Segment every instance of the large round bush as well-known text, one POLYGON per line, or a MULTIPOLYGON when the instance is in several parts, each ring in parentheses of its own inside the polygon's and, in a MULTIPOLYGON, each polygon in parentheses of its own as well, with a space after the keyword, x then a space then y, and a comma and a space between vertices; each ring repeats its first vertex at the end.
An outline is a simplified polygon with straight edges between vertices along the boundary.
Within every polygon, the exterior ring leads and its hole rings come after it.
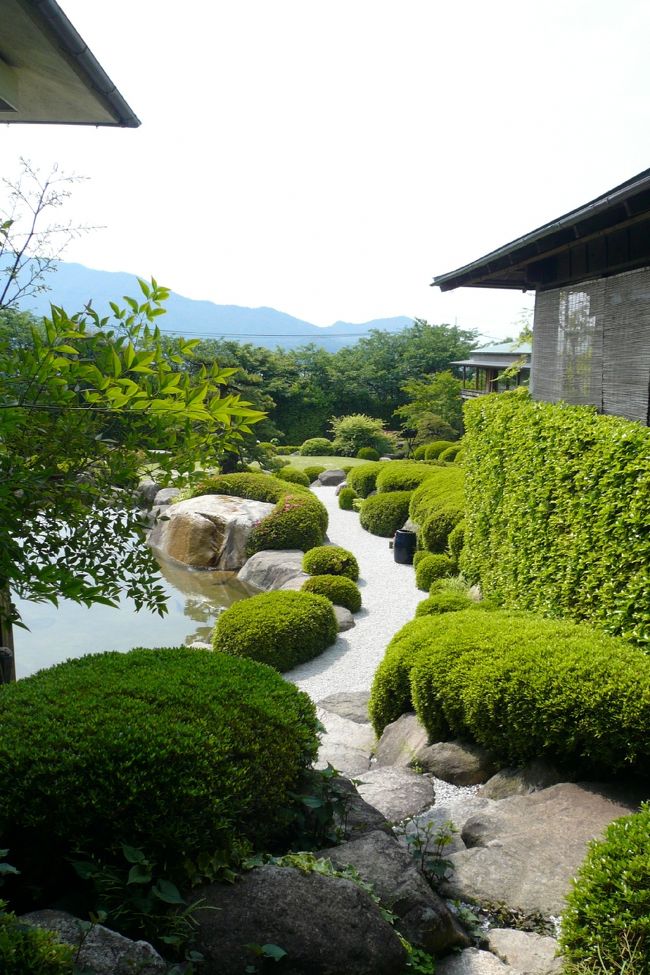
POLYGON ((337 626, 330 601, 322 596, 309 593, 280 590, 261 594, 235 603, 220 615, 214 628, 213 641, 214 648, 237 656, 250 657, 284 672, 320 654, 336 639, 337 626))
POLYGON ((426 460, 432 460, 437 459, 447 448, 455 446, 452 441, 439 440, 430 443, 425 446, 425 453, 424 455, 426 460))
POLYGON ((463 519, 456 524, 456 525, 449 534, 448 539, 448 551, 455 564, 459 564, 462 550, 464 546, 465 538, 466 521, 463 519))
POLYGON ((402 527, 408 518, 409 504, 412 492, 406 491, 397 491, 386 494, 378 494, 368 498, 363 502, 360 512, 360 522, 362 527, 373 534, 385 537, 392 537, 398 529, 402 527))
POLYGON ((341 547, 332 545, 325 545, 313 549, 306 553, 303 559, 303 570, 311 575, 343 575, 356 582, 359 576, 359 568, 357 560, 353 553, 341 547))
POLYGON ((2 689, 0 696, 0 835, 21 875, 22 889, 58 886, 74 853, 93 854, 107 862, 116 851, 121 864, 121 843, 142 849, 166 869, 165 876, 183 882, 186 860, 221 852, 227 861, 232 845, 244 836, 259 848, 272 839, 280 827, 293 787, 318 750, 313 702, 267 666, 209 651, 172 648, 91 655, 63 663, 2 689))
POLYGON ((437 459, 444 462, 453 462, 462 449, 462 443, 456 443, 447 447, 438 455, 437 459))
POLYGON ((334 450, 332 442, 328 439, 319 437, 320 438, 311 438, 305 441, 300 448, 300 454, 303 456, 330 456, 334 454, 334 450))
POLYGON ((379 474, 385 467, 395 462, 389 461, 380 461, 378 462, 371 462, 354 467, 347 473, 347 484, 354 489, 358 496, 365 499, 376 487, 376 481, 379 474))
POLYGON ((310 484, 314 482, 322 472, 323 472, 327 469, 321 465, 312 465, 304 468, 304 473, 307 477, 310 484))
POLYGON ((193 485, 189 491, 183 491, 181 496, 191 498, 211 494, 217 494, 237 497, 271 503, 275 503, 287 494, 296 490, 277 476, 260 473, 236 473, 225 475, 218 475, 205 478, 193 485))
POLYGON ((325 597, 335 604, 346 608, 355 614, 361 607, 361 594, 357 586, 351 579, 341 575, 326 575, 313 575, 303 583, 302 592, 315 593, 325 597))
POLYGON ((249 557, 259 551, 292 549, 306 551, 322 544, 327 527, 327 510, 312 493, 287 494, 279 500, 273 511, 258 523, 251 531, 247 544, 247 553, 249 557))
POLYGON ((421 525, 420 542, 427 550, 433 553, 444 553, 448 547, 449 538, 456 525, 464 519, 465 510, 463 506, 450 503, 436 509, 432 513, 421 525))
POLYGON ((303 486, 304 487, 309 487, 310 483, 310 478, 306 473, 290 466, 285 466, 275 473, 275 475, 278 479, 303 486))
POLYGON ((415 490, 421 483, 437 473, 437 468, 411 461, 394 461, 379 472, 376 481, 376 488, 379 493, 383 493, 404 490, 415 490))
POLYGON ((341 510, 353 510, 353 501, 358 497, 353 488, 346 486, 341 488, 338 495, 338 505, 341 510))
POLYGON ((604 839, 592 842, 567 899, 567 908, 562 919, 561 944, 569 972, 629 973, 629 975, 648 975, 650 971, 650 804, 645 803, 637 814, 616 820, 608 826, 604 839))
POLYGON ((490 611, 495 607, 487 601, 481 602, 474 601, 467 593, 445 590, 447 591, 434 591, 417 605, 416 612, 417 617, 474 609, 481 611, 490 611))
POLYGON ((461 467, 433 467, 431 476, 426 479, 419 487, 414 490, 410 510, 410 516, 418 525, 422 525, 434 514, 439 510, 445 508, 462 508, 464 503, 464 473, 461 467))
POLYGON ((380 453, 375 448, 371 447, 363 447, 358 450, 356 457, 361 460, 372 461, 376 462, 380 460, 380 453))
POLYGON ((416 584, 417 588, 423 591, 428 592, 433 581, 438 579, 442 579, 451 575, 454 570, 454 563, 450 557, 441 553, 437 554, 427 553, 422 557, 418 558, 416 569, 416 584))

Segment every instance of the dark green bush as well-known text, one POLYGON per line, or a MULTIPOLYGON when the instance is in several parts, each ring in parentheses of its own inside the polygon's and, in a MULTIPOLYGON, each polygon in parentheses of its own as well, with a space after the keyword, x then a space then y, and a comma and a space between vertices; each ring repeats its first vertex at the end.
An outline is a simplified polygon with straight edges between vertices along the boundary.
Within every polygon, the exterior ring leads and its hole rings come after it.
POLYGON ((599 415, 592 408, 534 402, 522 391, 482 397, 466 409, 467 533, 461 566, 470 578, 481 582, 482 590, 508 605, 596 623, 605 630, 642 644, 650 641, 650 605, 647 570, 650 558, 650 429, 618 417, 599 415))
POLYGON ((422 545, 429 551, 435 553, 444 553, 448 547, 448 540, 451 533, 456 526, 464 517, 464 507, 448 504, 435 510, 424 522, 421 526, 420 539, 422 545))
POLYGON ((300 454, 303 456, 330 456, 334 454, 334 448, 332 443, 329 439, 319 437, 317 438, 311 438, 305 441, 300 448, 300 454))
POLYGON ((438 459, 442 452, 451 447, 455 446, 454 442, 450 441, 441 440, 430 443, 425 446, 425 459, 428 460, 438 459))
POLYGON ((462 449, 462 443, 454 443, 447 447, 437 455, 437 459, 444 462, 453 462, 462 449))
POLYGON ((317 465, 312 466, 304 467, 304 473, 307 477, 310 484, 314 482, 322 472, 326 470, 325 466, 317 465))
POLYGON ((424 557, 419 557, 416 566, 416 584, 417 588, 423 591, 428 592, 434 580, 444 578, 450 575, 454 572, 454 564, 451 558, 443 553, 435 554, 426 552, 422 553, 424 557))
POLYGON ((353 510, 353 502, 357 497, 357 495, 353 488, 346 486, 339 491, 338 500, 339 508, 343 510, 353 510))
POLYGON ((422 482, 437 474, 437 468, 411 461, 394 461, 381 470, 376 479, 376 489, 378 493, 382 493, 407 490, 411 491, 418 487, 422 482))
POLYGON ((457 523, 448 536, 448 550, 455 565, 459 565, 460 557, 464 544, 466 521, 463 519, 457 523))
POLYGON ((332 545, 326 545, 317 547, 306 553, 303 559, 303 570, 311 575, 338 575, 345 576, 356 582, 359 576, 359 568, 357 560, 353 553, 341 547, 332 545))
POLYGON ((468 595, 458 592, 447 591, 445 592, 435 592, 419 603, 416 609, 416 617, 460 611, 471 609, 479 609, 492 608, 491 605, 487 607, 482 604, 472 600, 468 595))
POLYGON ((347 482, 349 486, 353 488, 359 497, 366 498, 376 487, 376 481, 379 474, 384 468, 393 462, 386 461, 382 462, 371 462, 354 467, 347 473, 347 482))
POLYGON ((62 944, 52 932, 33 927, 22 922, 12 913, 3 911, 3 902, 0 900, 0 972, 4 975, 71 975, 73 968, 73 951, 70 946, 62 944))
POLYGON ((187 880, 186 860, 220 853, 228 864, 232 848, 244 838, 261 849, 279 833, 299 775, 311 762, 318 750, 313 702, 270 668, 211 651, 171 648, 91 655, 65 662, 2 689, 0 696, 0 833, 20 874, 21 890, 48 891, 59 896, 72 875, 68 860, 79 850, 108 862, 115 856, 122 862, 121 843, 140 848, 166 868, 166 876, 178 884, 187 880))
POLYGON ((376 462, 380 460, 380 453, 375 448, 371 447, 363 447, 358 450, 356 456, 358 459, 376 462))
POLYGON ((250 657, 284 672, 320 654, 336 639, 337 626, 330 601, 322 596, 309 593, 280 590, 261 594, 233 604, 220 615, 214 628, 213 641, 214 648, 237 656, 250 657))
POLYGON ((327 526, 327 511, 313 494, 286 494, 276 505, 273 511, 257 524, 250 533, 247 545, 247 553, 249 557, 259 551, 270 550, 296 549, 304 552, 322 544, 327 526))
POLYGON ((362 527, 373 534, 385 537, 392 537, 398 529, 400 529, 408 518, 409 504, 412 492, 406 491, 398 491, 385 494, 379 494, 366 498, 362 505, 360 512, 360 522, 362 527))
POLYGON ((563 915, 560 941, 569 972, 628 973, 632 975, 650 975, 650 804, 645 803, 637 814, 616 820, 607 827, 604 839, 593 841, 577 875, 563 915))
POLYGON ((301 591, 315 593, 325 597, 335 604, 346 608, 355 614, 361 607, 361 594, 355 583, 349 578, 343 575, 324 575, 314 575, 303 583, 301 591))
POLYGON ((306 473, 290 466, 285 466, 276 472, 275 475, 278 479, 305 487, 309 487, 310 483, 310 478, 306 473))
POLYGON ((288 446, 276 446, 276 452, 277 454, 286 456, 299 453, 301 447, 297 446, 288 446))

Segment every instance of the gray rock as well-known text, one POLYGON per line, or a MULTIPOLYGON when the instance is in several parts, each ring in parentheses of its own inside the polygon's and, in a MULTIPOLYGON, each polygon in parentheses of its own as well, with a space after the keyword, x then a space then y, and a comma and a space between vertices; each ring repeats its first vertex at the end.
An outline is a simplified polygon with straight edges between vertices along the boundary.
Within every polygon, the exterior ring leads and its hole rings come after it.
POLYGON ((338 496, 343 488, 348 486, 347 484, 347 480, 345 480, 336 485, 335 491, 335 495, 338 496))
POLYGON ((305 581, 310 578, 309 574, 303 572, 290 579, 280 587, 282 590, 301 591, 305 581))
POLYGON ((368 895, 351 881, 314 873, 304 874, 294 869, 267 865, 246 873, 233 885, 211 885, 194 889, 191 895, 205 905, 195 913, 198 923, 197 946, 204 956, 201 975, 240 975, 256 958, 245 945, 277 945, 287 953, 282 962, 282 970, 289 975, 343 975, 352 971, 357 975, 399 975, 406 960, 406 954, 394 930, 382 917, 378 908, 368 895))
POLYGON ((347 775, 355 776, 368 771, 371 753, 375 739, 374 732, 370 724, 363 725, 317 707, 317 716, 325 730, 321 737, 321 743, 318 756, 318 767, 324 767, 329 764, 339 771, 347 775))
POLYGON ((162 490, 161 486, 156 482, 151 479, 145 479, 138 484, 137 493, 144 505, 150 505, 154 503, 156 497, 162 490))
POLYGON ((270 591, 283 588, 286 583, 304 575, 302 565, 304 553, 298 550, 274 550, 258 552, 248 559, 237 575, 238 580, 259 590, 270 591))
POLYGON ((487 931, 487 943, 490 951, 504 962, 512 966, 524 975, 556 975, 562 971, 563 964, 561 959, 557 957, 558 943, 555 939, 535 933, 508 929, 495 929, 487 931))
POLYGON ((380 459, 381 462, 384 462, 391 461, 393 458, 389 456, 381 456, 380 459))
POLYGON ((168 505, 173 499, 177 497, 180 492, 180 489, 171 487, 161 489, 156 493, 153 499, 153 504, 158 507, 168 505))
POLYGON ((439 798, 436 792, 436 804, 430 809, 414 818, 412 823, 407 824, 407 834, 416 834, 418 830, 426 830, 430 827, 434 833, 442 829, 446 829, 448 824, 452 823, 457 832, 453 834, 451 842, 445 849, 445 857, 454 852, 462 851, 467 849, 460 835, 467 820, 494 805, 490 800, 478 798, 475 793, 439 804, 439 798))
POLYGON ((321 472, 317 479, 320 484, 324 486, 336 486, 343 483, 346 479, 346 473, 341 470, 335 469, 321 472))
POLYGON ((436 965, 436 975, 520 975, 517 970, 505 964, 494 955, 489 952, 472 948, 468 948, 459 954, 446 957, 436 965))
POLYGON ((165 513, 168 517, 156 523, 149 536, 149 545, 164 557, 194 568, 232 570, 241 568, 246 560, 246 543, 254 525, 272 511, 274 506, 263 502, 218 495, 204 495, 168 506, 165 513))
POLYGON ((487 750, 476 744, 459 741, 433 743, 418 750, 415 756, 417 763, 426 771, 445 781, 461 786, 473 785, 486 782, 494 773, 497 767, 493 756, 487 750))
POLYGON ((366 802, 359 794, 354 784, 344 776, 339 776, 332 782, 332 787, 340 802, 342 807, 335 817, 337 826, 343 838, 350 839, 361 836, 369 832, 380 830, 392 837, 393 833, 391 826, 381 812, 366 802))
POLYGON ((346 692, 345 691, 332 694, 317 702, 319 707, 353 721, 363 724, 369 723, 368 706, 370 695, 368 691, 346 692))
POLYGON ((340 632, 344 632, 355 627, 355 621, 352 612, 344 607, 333 604, 334 613, 337 621, 338 631, 340 632))
POLYGON ((328 858, 340 868, 351 864, 364 880, 371 884, 384 906, 399 917, 398 928, 407 940, 435 955, 441 955, 456 947, 467 947, 472 943, 456 918, 441 899, 431 889, 417 868, 413 859, 393 838, 380 831, 374 831, 359 838, 320 852, 319 856, 328 858))
POLYGON ((567 781, 566 773, 562 773, 552 765, 542 760, 536 760, 522 768, 504 768, 497 772, 488 780, 480 791, 480 795, 488 798, 497 800, 515 795, 526 795, 549 787, 556 784, 567 781))
POLYGON ((501 903, 514 910, 551 916, 560 914, 572 879, 585 856, 589 841, 600 836, 610 821, 630 813, 634 808, 632 804, 613 801, 602 788, 593 784, 561 784, 524 796, 515 796, 498 801, 483 800, 489 804, 485 811, 466 820, 461 836, 469 849, 450 855, 454 870, 442 889, 448 896, 481 903, 501 903))
POLYGON ((402 715, 395 721, 387 725, 378 743, 375 755, 378 767, 393 766, 407 767, 412 764, 417 754, 427 746, 428 736, 426 731, 415 714, 408 713, 402 715))
POLYGON ((81 946, 77 960, 78 968, 93 975, 156 975, 167 971, 167 964, 149 943, 142 941, 133 941, 101 925, 95 925, 88 930, 85 923, 67 913, 53 910, 42 910, 25 915, 20 919, 25 923, 55 932, 60 940, 76 948, 81 946))
POLYGON ((382 767, 372 769, 363 775, 357 787, 360 795, 392 822, 398 822, 416 815, 432 805, 434 801, 434 790, 430 776, 418 774, 406 768, 382 767))

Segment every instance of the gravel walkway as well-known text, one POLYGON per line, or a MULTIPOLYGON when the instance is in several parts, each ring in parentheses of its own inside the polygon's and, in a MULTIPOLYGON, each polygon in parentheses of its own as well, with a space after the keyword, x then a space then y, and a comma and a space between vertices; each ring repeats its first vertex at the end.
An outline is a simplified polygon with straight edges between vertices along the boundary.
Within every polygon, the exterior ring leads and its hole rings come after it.
POLYGON ((395 564, 388 539, 377 537, 361 529, 357 512, 340 510, 334 487, 311 487, 329 511, 329 541, 352 551, 358 560, 360 569, 359 585, 363 602, 361 611, 355 615, 355 627, 339 635, 335 643, 318 657, 288 672, 284 676, 304 690, 316 701, 336 692, 369 690, 376 667, 382 659, 387 645, 394 633, 414 617, 416 605, 425 597, 415 586, 413 566, 395 564))

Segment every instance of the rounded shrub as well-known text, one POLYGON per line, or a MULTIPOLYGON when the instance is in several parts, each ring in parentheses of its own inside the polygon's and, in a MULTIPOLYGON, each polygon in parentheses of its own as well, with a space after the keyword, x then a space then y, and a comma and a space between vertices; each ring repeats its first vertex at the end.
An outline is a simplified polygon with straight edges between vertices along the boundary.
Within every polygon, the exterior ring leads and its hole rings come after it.
POLYGON ((421 444, 414 449, 413 456, 414 460, 424 460, 426 451, 427 444, 421 444))
POLYGON ((347 475, 348 475, 350 471, 354 468, 355 465, 341 465, 337 468, 342 471, 347 475))
POLYGON ((323 505, 311 494, 286 494, 276 505, 272 512, 254 526, 249 536, 246 550, 249 557, 259 551, 293 549, 305 552, 322 544, 327 527, 327 512, 323 505))
POLYGON ((425 600, 420 602, 416 608, 416 617, 453 612, 471 609, 492 609, 491 604, 484 604, 474 601, 465 593, 449 591, 431 593, 425 600))
POLYGON ((324 575, 313 575, 303 583, 302 592, 315 593, 325 597, 335 604, 346 608, 355 614, 361 607, 361 594, 355 583, 348 577, 341 575, 324 575))
POLYGON ((330 456, 334 454, 334 448, 332 442, 326 438, 318 437, 316 438, 311 438, 305 441, 300 448, 300 454, 303 456, 330 456))
POLYGON ((433 553, 443 553, 447 549, 449 536, 456 526, 464 517, 464 507, 449 504, 434 511, 424 522, 421 526, 421 542, 427 550, 433 553))
POLYGON ((379 462, 371 462, 354 467, 347 473, 347 482, 349 486, 353 488, 359 497, 366 498, 370 493, 376 489, 376 481, 379 474, 387 465, 394 462, 379 462))
POLYGON ((353 502, 357 497, 357 495, 353 488, 346 486, 341 489, 338 496, 338 500, 339 508, 343 510, 353 510, 353 502))
POLYGON ((466 521, 463 519, 456 524, 449 534, 448 539, 448 551, 455 564, 459 565, 460 556, 464 545, 465 537, 466 521))
POLYGON ((445 448, 436 458, 444 462, 453 462, 462 449, 461 443, 455 443, 445 448))
POLYGON ((361 460, 374 461, 376 462, 380 460, 380 453, 375 448, 371 447, 361 447, 357 452, 356 457, 361 460))
POLYGON ((304 473, 307 477, 310 484, 314 482, 322 472, 326 470, 325 466, 317 465, 312 466, 304 467, 304 473))
POLYGON ((285 445, 283 446, 276 446, 276 452, 277 454, 286 456, 299 453, 300 449, 298 446, 285 445))
POLYGON ((633 975, 646 975, 650 970, 650 804, 644 803, 640 812, 614 821, 607 827, 604 839, 593 841, 575 879, 562 920, 560 942, 568 972, 629 973, 633 975))
POLYGON ((15 914, 3 911, 3 902, 0 900, 0 971, 5 975, 72 975, 74 953, 72 947, 59 941, 53 932, 28 925, 17 918, 15 914))
POLYGON ((451 558, 444 554, 425 553, 423 557, 419 559, 416 568, 416 584, 417 588, 423 591, 428 592, 434 580, 445 578, 453 573, 454 569, 454 564, 451 558))
POLYGON ((278 479, 305 487, 309 487, 310 483, 310 478, 306 473, 290 466, 285 466, 276 472, 275 475, 278 479))
POLYGON ((417 550, 414 554, 413 561, 413 565, 415 569, 416 569, 424 558, 431 554, 425 550, 417 550))
POLYGON ((0 776, 0 833, 11 852, 11 861, 21 872, 21 889, 61 894, 71 875, 69 859, 79 852, 122 865, 122 843, 143 850, 151 860, 165 864, 166 876, 177 884, 187 881, 186 861, 220 853, 227 864, 233 847, 244 838, 261 849, 280 834, 297 780, 317 753, 315 710, 309 698, 268 667, 219 653, 182 647, 96 654, 70 660, 3 688, 0 697, 0 776))
POLYGON ((330 601, 322 596, 309 593, 279 590, 258 595, 235 603, 220 615, 214 628, 213 639, 214 649, 238 656, 247 657, 271 665, 282 673, 320 654, 336 639, 337 626, 330 601))
POLYGON ((436 468, 410 461, 394 461, 381 470, 376 479, 376 489, 378 493, 384 493, 396 491, 413 490, 436 473, 436 468))
POLYGON ((462 468, 454 466, 438 467, 431 467, 432 473, 419 487, 414 490, 410 510, 410 516, 416 524, 422 525, 438 510, 447 506, 462 507, 464 503, 464 472, 462 468))
POLYGON ((341 547, 332 545, 326 545, 314 548, 305 554, 303 560, 303 570, 311 575, 340 575, 346 577, 355 582, 359 579, 359 568, 357 560, 353 553, 341 547))
POLYGON ((191 498, 211 494, 218 494, 243 498, 271 503, 275 503, 292 490, 286 482, 274 475, 259 473, 237 473, 235 474, 221 475, 205 478, 191 486, 188 492, 183 492, 184 496, 191 498))
POLYGON ((460 449, 454 459, 454 463, 458 464, 462 464, 465 462, 466 452, 464 448, 460 449))
POLYGON ((430 443, 425 446, 425 460, 431 460, 438 459, 443 452, 447 449, 454 446, 454 442, 442 440, 430 443))
POLYGON ((412 492, 406 491, 397 491, 385 494, 379 494, 366 498, 362 505, 360 512, 360 522, 362 527, 373 534, 385 537, 392 537, 398 529, 400 529, 408 518, 409 504, 412 492))

